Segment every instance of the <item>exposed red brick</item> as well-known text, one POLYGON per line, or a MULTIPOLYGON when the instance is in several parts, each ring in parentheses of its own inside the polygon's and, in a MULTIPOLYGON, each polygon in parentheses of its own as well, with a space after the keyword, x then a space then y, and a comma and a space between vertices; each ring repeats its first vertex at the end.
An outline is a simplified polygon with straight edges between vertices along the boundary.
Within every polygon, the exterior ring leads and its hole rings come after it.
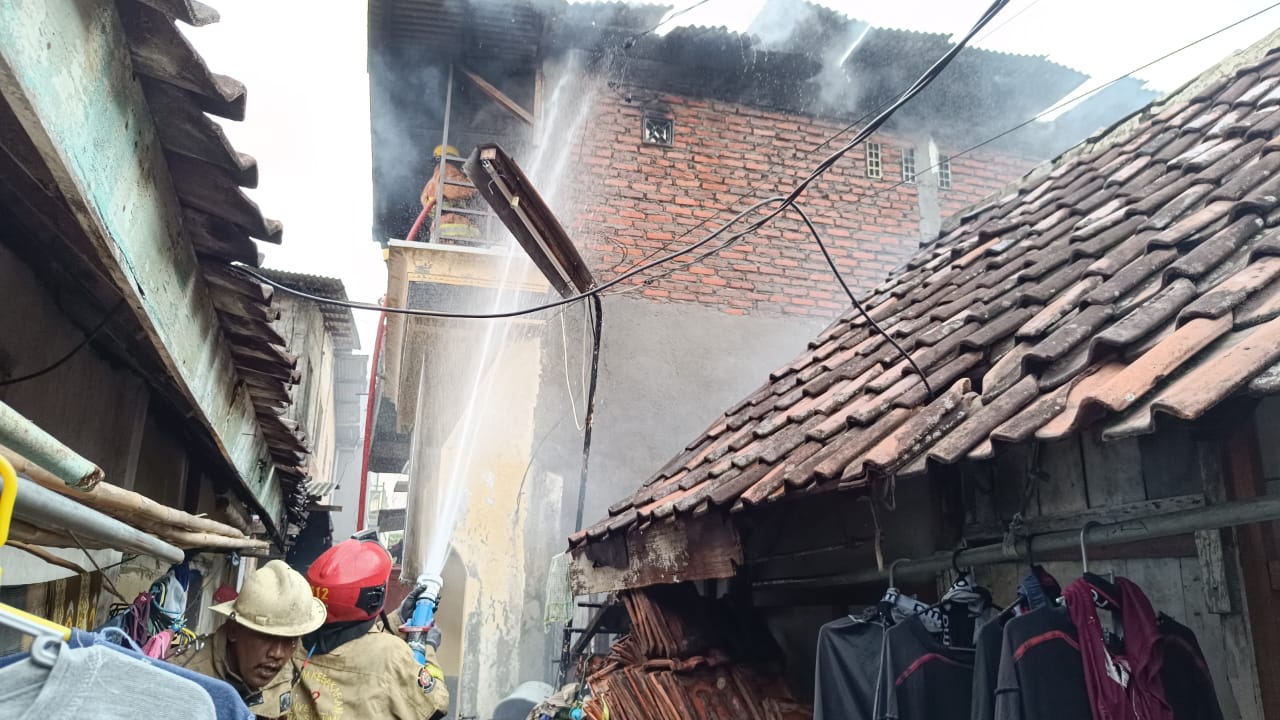
MULTIPOLYGON (((571 207, 557 209, 598 279, 605 280, 648 259, 695 243, 756 200, 786 192, 826 154, 805 154, 846 124, 729 103, 664 94, 661 101, 675 121, 675 147, 663 148, 640 143, 640 119, 644 108, 626 102, 620 93, 599 93, 577 147, 573 167, 578 169, 561 195, 572 198, 571 207)), ((793 210, 722 251, 687 267, 695 252, 649 274, 636 293, 655 301, 708 303, 734 314, 786 314, 835 316, 847 303, 805 226, 793 210)), ((914 252, 920 243, 919 191, 915 185, 897 185, 901 177, 901 149, 915 143, 886 132, 873 138, 882 144, 883 179, 866 178, 865 153, 855 150, 811 186, 801 200, 851 287, 866 292, 914 252)), ((995 192, 1032 165, 1034 161, 986 151, 952 160, 952 188, 936 192, 944 218, 995 192)), ((764 214, 756 212, 697 252, 713 248, 764 214)), ((924 174, 929 163, 917 153, 917 168, 924 174)))

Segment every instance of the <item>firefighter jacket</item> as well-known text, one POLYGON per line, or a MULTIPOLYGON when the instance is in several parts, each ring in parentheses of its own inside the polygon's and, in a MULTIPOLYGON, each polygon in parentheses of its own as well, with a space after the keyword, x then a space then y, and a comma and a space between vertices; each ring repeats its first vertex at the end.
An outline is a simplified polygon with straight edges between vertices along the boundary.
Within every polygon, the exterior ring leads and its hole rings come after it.
POLYGON ((301 670, 301 678, 295 692, 291 717, 295 720, 364 720, 368 719, 437 720, 448 712, 449 695, 433 649, 427 647, 427 665, 420 665, 403 638, 379 623, 375 623, 368 632, 339 646, 326 654, 307 657, 308 648, 300 648, 293 664, 301 670))
POLYGON ((294 695, 292 691, 298 677, 295 664, 286 664, 272 682, 260 690, 250 690, 241 678, 231 670, 227 662, 227 641, 224 626, 212 635, 202 648, 196 651, 173 659, 174 663, 183 666, 187 669, 228 683, 240 694, 245 703, 256 717, 275 719, 289 716, 294 695))

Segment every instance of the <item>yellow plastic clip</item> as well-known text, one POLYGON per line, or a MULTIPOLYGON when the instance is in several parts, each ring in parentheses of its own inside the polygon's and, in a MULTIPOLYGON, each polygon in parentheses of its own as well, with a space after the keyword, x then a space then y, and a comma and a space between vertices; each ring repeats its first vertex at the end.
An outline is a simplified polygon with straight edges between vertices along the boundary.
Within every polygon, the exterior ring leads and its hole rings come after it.
MULTIPOLYGON (((11 463, 4 457, 0 455, 0 547, 7 543, 18 486, 16 473, 11 463)), ((42 631, 56 635, 65 641, 70 639, 71 635, 70 629, 46 619, 0 602, 0 614, 7 615, 11 622, 3 624, 20 626, 24 631, 34 633, 42 631)))
POLYGON ((0 547, 7 543, 17 491, 17 480, 16 473, 11 463, 4 457, 0 455, 0 547))

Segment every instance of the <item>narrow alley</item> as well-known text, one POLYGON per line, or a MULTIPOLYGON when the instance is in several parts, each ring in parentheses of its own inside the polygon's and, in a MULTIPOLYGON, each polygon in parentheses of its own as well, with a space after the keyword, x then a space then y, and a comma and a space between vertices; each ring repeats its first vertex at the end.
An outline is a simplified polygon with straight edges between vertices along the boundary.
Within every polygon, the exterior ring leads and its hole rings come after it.
POLYGON ((1203 720, 1280 718, 1280 250, 1280 2, 1233 0, 1192 8, 1092 0, 682 0, 674 5, 590 0, 372 0, 327 5, 283 0, 4 0, 0 18, 0 718, 611 720, 1203 720))

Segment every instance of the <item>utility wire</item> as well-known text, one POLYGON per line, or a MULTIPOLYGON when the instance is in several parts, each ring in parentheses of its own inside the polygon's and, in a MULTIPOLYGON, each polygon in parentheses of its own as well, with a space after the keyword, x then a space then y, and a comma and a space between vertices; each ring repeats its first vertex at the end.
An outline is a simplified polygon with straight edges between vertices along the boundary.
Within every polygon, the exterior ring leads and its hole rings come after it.
POLYGON ((886 339, 891 346, 903 357, 920 379, 930 399, 936 396, 925 374, 916 361, 899 343, 874 320, 858 299, 842 275, 820 234, 809 216, 799 203, 793 203, 791 208, 799 214, 822 253, 830 269, 843 289, 855 309, 862 315, 873 330, 886 339))
POLYGON ((251 269, 242 262, 231 262, 231 268, 285 292, 323 304, 413 316, 455 319, 502 319, 527 315, 558 307, 596 295, 637 275, 676 259, 708 244, 753 212, 776 202, 778 207, 766 213, 764 217, 751 223, 747 228, 731 236, 730 240, 738 239, 757 230, 786 210, 819 177, 828 170, 841 158, 887 121, 894 112, 929 85, 979 31, 1007 4, 1009 0, 995 0, 969 32, 934 64, 909 88, 846 144, 825 159, 786 196, 774 196, 755 203, 702 239, 691 245, 634 268, 582 293, 528 308, 496 313, 462 313, 410 308, 392 308, 363 303, 322 298, 289 288, 251 269))
POLYGON ((681 10, 667 16, 652 28, 633 35, 627 38, 623 44, 623 49, 628 49, 634 46, 635 42, 641 38, 655 32, 662 27, 677 18, 703 5, 707 4, 710 0, 701 0, 681 10))
MULTIPOLYGON (((634 276, 661 265, 708 244, 751 213, 769 204, 781 202, 786 198, 776 196, 758 202, 744 210, 727 223, 698 242, 633 269, 580 294, 555 300, 538 306, 496 313, 462 313, 410 308, 395 308, 372 304, 318 297, 286 286, 257 272, 239 261, 230 263, 231 269, 289 294, 323 304, 403 315, 452 319, 503 319, 524 316, 570 304, 596 295, 634 276)), ((754 223, 746 229, 735 234, 732 238, 738 238, 755 231, 758 227, 754 223)))
MULTIPOLYGON (((1276 2, 1251 14, 1196 39, 1096 87, 1063 100, 1028 119, 1010 128, 946 157, 948 161, 967 155, 1028 126, 1046 116, 1071 104, 1086 98, 1205 41, 1258 17, 1280 6, 1280 2, 1276 2)), ((864 204, 909 182, 904 179, 870 194, 861 196, 854 201, 854 205, 864 204)), ((941 161, 918 172, 917 175, 932 172, 942 165, 941 161)))
POLYGON ((113 308, 105 314, 96 326, 84 335, 82 340, 56 361, 41 369, 28 374, 0 381, 0 387, 9 386, 35 379, 52 372, 67 362, 86 346, 104 329, 107 324, 125 304, 126 299, 122 298, 113 308))
MULTIPOLYGON (((1253 19, 1280 6, 1280 2, 1276 2, 1249 15, 1222 27, 1148 62, 1096 87, 1067 98, 1024 121, 947 157, 948 161, 964 156, 1022 129, 1062 108, 1086 98, 1190 48, 1253 19)), ((858 197, 852 204, 856 207, 912 182, 904 179, 878 190, 858 197)), ((701 261, 732 246, 736 241, 727 241, 712 249, 698 255, 694 261, 701 261)), ((693 263, 686 263, 661 274, 647 278, 646 282, 652 282, 693 263)), ((916 172, 917 177, 935 171, 942 165, 942 161, 916 172)))
MULTIPOLYGON (((500 313, 457 313, 405 308, 388 308, 367 304, 321 298, 286 287, 250 269, 242 263, 235 262, 230 265, 238 271, 281 290, 323 304, 425 317, 476 319, 499 319, 527 315, 565 305, 589 297, 594 297, 599 314, 599 295, 605 290, 648 270, 674 260, 709 243, 752 212, 771 204, 778 203, 777 207, 728 239, 726 245, 759 229, 793 205, 812 183, 855 147, 877 130, 899 109, 927 87, 986 25, 1008 4, 1009 0, 995 0, 967 33, 920 76, 917 81, 842 147, 827 157, 785 197, 774 197, 755 203, 701 240, 688 247, 641 265, 583 293, 530 308, 500 313)), ((926 379, 909 354, 902 352, 903 356, 918 374, 928 390, 930 399, 934 397, 926 379)), ((811 227, 825 256, 831 260, 815 229, 811 227)), ((852 299, 852 294, 837 271, 837 277, 852 299)), ((872 324, 884 337, 889 337, 879 326, 872 324)))

